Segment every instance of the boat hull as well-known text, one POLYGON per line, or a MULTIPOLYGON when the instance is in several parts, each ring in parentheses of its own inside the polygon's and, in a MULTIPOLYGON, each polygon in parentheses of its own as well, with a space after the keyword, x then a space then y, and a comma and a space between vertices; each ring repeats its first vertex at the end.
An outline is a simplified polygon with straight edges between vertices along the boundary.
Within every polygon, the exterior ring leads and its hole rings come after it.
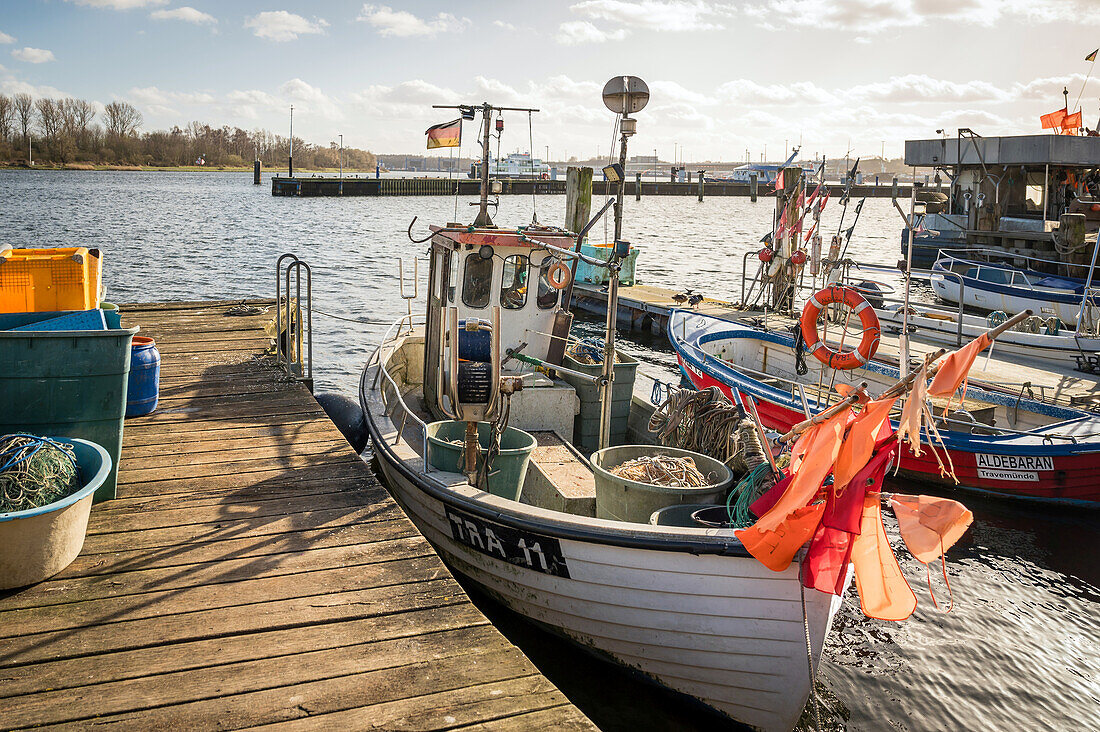
POLYGON ((659 540, 679 537, 675 529, 590 519, 546 511, 474 491, 463 483, 451 487, 439 472, 422 473, 408 443, 395 439, 395 429, 385 410, 368 401, 367 420, 381 472, 389 490, 408 516, 449 565, 512 610, 563 635, 581 647, 638 672, 665 687, 695 699, 737 721, 765 730, 790 730, 795 726, 810 693, 808 656, 815 666, 841 598, 801 587, 798 561, 782 573, 772 572, 749 555, 729 531, 686 529, 696 541, 709 540, 709 545, 675 549, 659 540), (812 651, 807 648, 807 627, 812 651))

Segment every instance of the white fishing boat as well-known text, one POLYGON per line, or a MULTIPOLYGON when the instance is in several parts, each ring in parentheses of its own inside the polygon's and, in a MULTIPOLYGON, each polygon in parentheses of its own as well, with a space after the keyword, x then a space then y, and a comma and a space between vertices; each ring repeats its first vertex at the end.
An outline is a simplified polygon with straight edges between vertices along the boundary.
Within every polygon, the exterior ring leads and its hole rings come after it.
POLYGON ((1030 309, 1041 319, 1057 319, 1044 324, 1048 331, 1057 331, 1067 327, 1087 332, 1095 331, 1100 313, 1100 295, 1094 286, 1092 267, 1011 255, 1013 260, 1027 263, 1022 268, 1005 261, 1006 254, 990 250, 941 250, 931 271, 930 283, 937 296, 945 300, 989 311, 1001 311, 1013 315, 1030 309), (1068 267, 1082 269, 1082 277, 1054 274, 1050 272, 1068 267))
MULTIPOLYGON (((689 520, 684 526, 654 525, 648 518, 612 519, 596 486, 595 467, 571 442, 579 390, 558 377, 565 372, 591 387, 609 383, 610 366, 594 376, 564 368, 553 346, 562 323, 568 333, 568 283, 563 284, 565 262, 575 261, 584 235, 543 227, 498 228, 492 224, 483 194, 476 225, 432 227, 426 315, 403 317, 390 328, 362 372, 360 398, 381 472, 394 497, 451 568, 469 578, 510 609, 597 653, 737 720, 762 730, 789 730, 795 726, 811 691, 811 678, 841 598, 802 586, 798 559, 782 572, 772 572, 753 558, 729 528, 709 528, 689 520), (520 467, 510 460, 525 449, 531 455, 520 467), (511 475, 515 484, 495 484, 511 475)), ((601 443, 611 432, 613 389, 602 388, 601 443)), ((615 420, 649 419, 626 395, 630 416, 619 413, 615 420)), ((589 265, 618 267, 619 254, 606 261, 588 260, 589 265)), ((607 330, 607 354, 614 353, 614 327, 607 330)), ((488 121, 497 110, 486 104, 479 107, 488 121)), ((617 277, 611 277, 611 302, 616 302, 617 277)), ((628 134, 624 118, 623 155, 628 134)), ((587 224, 591 226, 615 199, 587 224)))
MULTIPOLYGON (((1003 333, 997 341, 996 350, 1001 355, 1010 354, 1014 357, 1038 365, 1056 363, 1064 367, 1080 367, 1100 352, 1100 336, 1078 335, 1071 330, 1060 329, 1048 319, 1033 316, 1014 328, 1003 333)), ((915 304, 910 306, 909 323, 914 338, 955 347, 978 336, 989 328, 997 325, 1000 318, 966 313, 950 312, 940 308, 915 304)), ((899 304, 875 309, 885 332, 900 332, 903 325, 904 306, 899 304)))

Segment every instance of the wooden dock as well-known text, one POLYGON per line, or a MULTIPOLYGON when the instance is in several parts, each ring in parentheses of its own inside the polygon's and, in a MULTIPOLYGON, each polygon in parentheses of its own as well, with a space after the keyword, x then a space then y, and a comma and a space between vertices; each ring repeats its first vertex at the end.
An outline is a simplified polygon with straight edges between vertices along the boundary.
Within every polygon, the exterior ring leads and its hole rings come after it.
POLYGON ((269 343, 260 328, 272 316, 231 317, 224 314, 231 302, 122 306, 124 322, 155 338, 162 355, 161 403, 154 415, 127 420, 117 499, 94 506, 82 555, 58 576, 30 588, 0 594, 0 728, 227 729, 276 724, 286 729, 592 729, 591 723, 475 608, 428 545, 301 385, 282 381, 279 372, 257 357, 269 343))

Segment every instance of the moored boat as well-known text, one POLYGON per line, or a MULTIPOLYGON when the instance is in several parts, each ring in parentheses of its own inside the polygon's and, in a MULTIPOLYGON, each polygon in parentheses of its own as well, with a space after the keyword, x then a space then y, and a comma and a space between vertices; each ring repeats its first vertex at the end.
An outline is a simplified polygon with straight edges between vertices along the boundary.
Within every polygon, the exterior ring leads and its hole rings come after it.
MULTIPOLYGON (((939 420, 939 431, 961 487, 1006 497, 1100 506, 1100 482, 1095 478, 1100 467, 1100 415, 970 385, 960 406, 939 420)), ((678 309, 670 315, 668 332, 683 374, 697 388, 716 386, 728 394, 750 395, 757 401, 761 420, 772 429, 784 430, 829 406, 834 384, 851 386, 863 382, 881 385, 892 383, 901 375, 897 366, 871 358, 863 367, 836 371, 810 357, 799 358, 794 338, 785 333, 764 330, 678 309), (804 360, 808 372, 800 375, 798 361, 804 360)), ((935 455, 928 450, 918 457, 907 447, 901 448, 900 469, 905 476, 943 486, 953 486, 955 482, 943 475, 935 455)))

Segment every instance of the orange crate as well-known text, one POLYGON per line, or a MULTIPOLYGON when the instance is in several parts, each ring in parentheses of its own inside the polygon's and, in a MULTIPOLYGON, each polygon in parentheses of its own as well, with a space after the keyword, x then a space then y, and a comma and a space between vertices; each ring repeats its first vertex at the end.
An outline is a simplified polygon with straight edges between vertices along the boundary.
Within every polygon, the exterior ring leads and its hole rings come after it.
POLYGON ((100 250, 83 247, 69 248, 19 249, 0 249, 0 312, 7 313, 82 310, 98 308, 102 278, 100 250))

